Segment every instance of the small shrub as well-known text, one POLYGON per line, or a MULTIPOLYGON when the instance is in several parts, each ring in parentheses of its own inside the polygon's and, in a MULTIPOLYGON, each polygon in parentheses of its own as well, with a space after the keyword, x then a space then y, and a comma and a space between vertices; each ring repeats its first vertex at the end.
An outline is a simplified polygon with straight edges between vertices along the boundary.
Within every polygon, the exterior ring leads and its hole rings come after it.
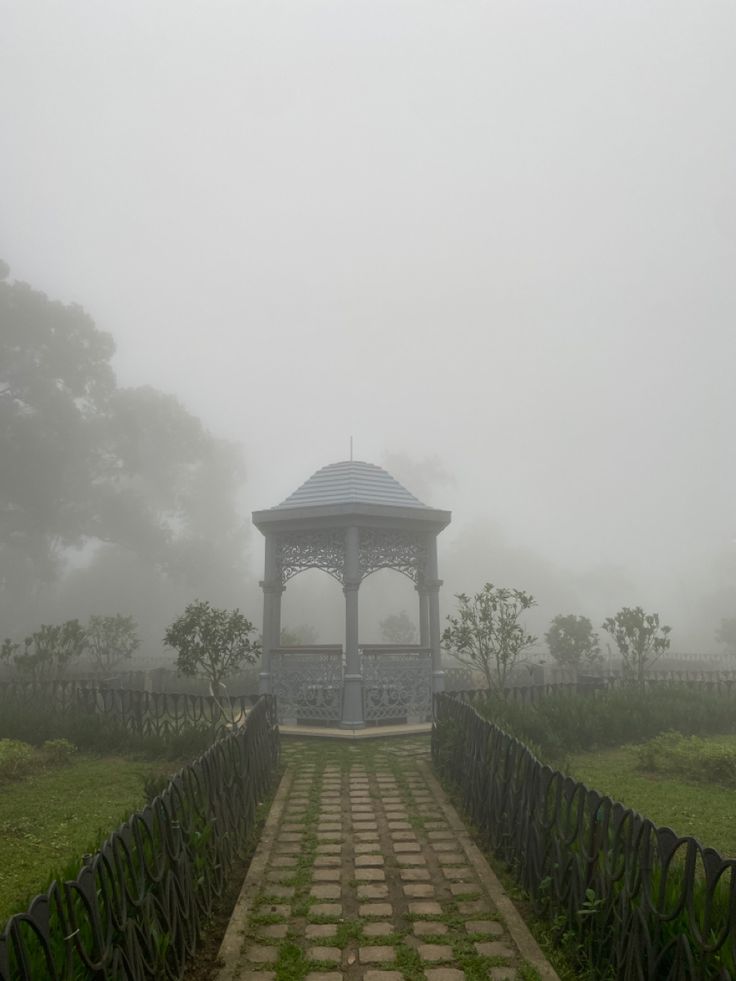
POLYGON ((47 740, 41 745, 41 752, 46 762, 52 765, 61 765, 68 762, 77 750, 76 746, 68 740, 60 737, 59 739, 47 740))
POLYGON ((688 781, 698 783, 718 784, 727 787, 736 787, 736 749, 708 742, 696 736, 685 736, 675 730, 663 733, 639 747, 637 753, 640 768, 646 771, 679 777, 688 781))
POLYGON ((31 772, 37 766, 37 755, 32 746, 18 740, 8 739, 0 739, 0 779, 5 780, 17 779, 31 772))

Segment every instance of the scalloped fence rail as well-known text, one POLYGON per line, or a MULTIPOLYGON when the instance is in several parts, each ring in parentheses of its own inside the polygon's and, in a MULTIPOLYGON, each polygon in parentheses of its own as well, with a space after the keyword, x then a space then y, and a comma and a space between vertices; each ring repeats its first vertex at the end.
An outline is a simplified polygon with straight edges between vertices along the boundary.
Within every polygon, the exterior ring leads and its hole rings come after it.
POLYGON ((691 837, 682 837, 540 762, 528 748, 476 712, 471 693, 437 695, 432 740, 433 761, 443 780, 460 795, 466 813, 487 848, 508 864, 540 915, 552 922, 555 930, 573 937, 583 959, 604 976, 628 981, 681 981, 736 978, 736 860, 726 858, 691 837))
POLYGON ((80 978, 119 979, 181 979, 187 961, 196 948, 202 927, 227 882, 229 873, 255 827, 256 809, 273 785, 278 767, 279 740, 274 701, 266 695, 255 704, 243 725, 218 740, 200 758, 180 770, 162 793, 110 835, 95 855, 87 857, 75 880, 53 883, 47 892, 36 897, 27 911, 11 917, 0 934, 0 981, 68 981, 80 978))
POLYGON ((40 710, 61 716, 69 716, 75 713, 92 715, 118 725, 131 734, 161 738, 180 735, 193 726, 203 726, 220 729, 244 717, 255 700, 254 696, 238 695, 219 700, 211 696, 100 687, 92 684, 75 681, 55 681, 42 683, 12 681, 0 683, 0 704, 35 711, 40 710))

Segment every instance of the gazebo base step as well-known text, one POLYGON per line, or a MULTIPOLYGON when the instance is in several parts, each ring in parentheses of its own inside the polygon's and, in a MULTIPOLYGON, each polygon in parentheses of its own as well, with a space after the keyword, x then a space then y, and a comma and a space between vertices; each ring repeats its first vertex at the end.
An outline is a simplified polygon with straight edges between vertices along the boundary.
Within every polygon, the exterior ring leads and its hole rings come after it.
POLYGON ((386 725, 387 726, 372 725, 357 729, 330 727, 283 725, 279 726, 280 734, 285 737, 361 740, 422 734, 428 734, 431 730, 431 723, 420 723, 418 724, 386 725))

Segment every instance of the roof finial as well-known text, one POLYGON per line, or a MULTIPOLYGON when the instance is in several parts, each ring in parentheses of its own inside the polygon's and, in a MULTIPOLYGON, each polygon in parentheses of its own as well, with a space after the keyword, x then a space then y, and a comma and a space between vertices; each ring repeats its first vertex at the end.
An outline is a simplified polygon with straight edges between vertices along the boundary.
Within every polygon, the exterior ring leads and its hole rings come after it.
POLYGON ((350 439, 350 462, 353 462, 353 437, 351 434, 350 439))

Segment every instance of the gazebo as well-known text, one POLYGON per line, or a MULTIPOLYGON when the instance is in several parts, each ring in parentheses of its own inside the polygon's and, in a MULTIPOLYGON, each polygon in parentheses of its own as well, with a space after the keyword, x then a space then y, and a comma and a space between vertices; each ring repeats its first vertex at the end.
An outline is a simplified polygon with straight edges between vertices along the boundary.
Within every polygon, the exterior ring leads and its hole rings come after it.
POLYGON ((265 537, 263 648, 260 691, 277 694, 280 720, 339 725, 350 728, 395 720, 424 721, 431 711, 431 694, 445 688, 441 660, 437 536, 451 521, 451 512, 427 507, 385 470, 372 464, 351 460, 322 467, 279 505, 253 513, 253 522, 265 537), (289 580, 303 570, 319 568, 342 584, 345 597, 345 649, 342 645, 280 648, 281 598, 289 580), (374 571, 391 568, 412 579, 418 594, 420 645, 363 647, 359 641, 359 591, 362 581, 374 571))

